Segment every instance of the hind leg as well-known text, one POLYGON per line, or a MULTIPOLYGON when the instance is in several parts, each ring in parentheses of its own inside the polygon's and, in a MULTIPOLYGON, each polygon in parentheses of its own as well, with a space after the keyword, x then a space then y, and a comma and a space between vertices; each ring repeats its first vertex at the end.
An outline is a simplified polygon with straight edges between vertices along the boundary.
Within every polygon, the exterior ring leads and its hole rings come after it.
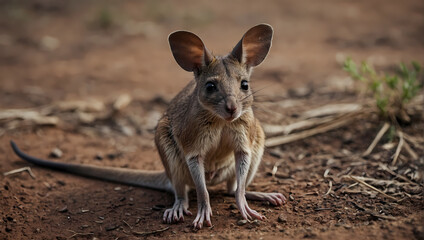
MULTIPOLYGON (((263 155, 264 148, 263 147, 263 138, 259 138, 252 146, 250 164, 246 179, 246 187, 252 182, 254 178, 263 155)), ((286 199, 283 194, 279 193, 268 193, 245 191, 244 195, 246 199, 260 201, 267 201, 274 205, 281 205, 286 203, 286 199)), ((237 181, 238 179, 234 176, 227 181, 227 190, 229 194, 236 194, 237 186, 237 181)), ((248 207, 246 202, 246 206, 248 207)), ((237 194, 236 197, 237 199, 237 194)))

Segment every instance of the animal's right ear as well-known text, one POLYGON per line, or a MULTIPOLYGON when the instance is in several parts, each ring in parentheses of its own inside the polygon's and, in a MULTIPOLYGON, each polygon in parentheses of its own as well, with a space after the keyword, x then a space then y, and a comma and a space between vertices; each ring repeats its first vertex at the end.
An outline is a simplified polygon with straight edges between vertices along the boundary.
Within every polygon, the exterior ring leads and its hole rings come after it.
POLYGON ((178 31, 170 34, 168 38, 171 50, 175 59, 180 66, 185 70, 191 72, 197 72, 203 67, 208 65, 212 62, 213 58, 212 54, 207 50, 202 41, 198 36, 190 32, 186 31, 178 31))
POLYGON ((254 67, 260 64, 266 57, 271 46, 272 38, 273 34, 273 30, 271 26, 267 24, 260 24, 254 27, 253 27, 247 31, 231 53, 231 55, 241 63, 245 64, 249 67, 254 67))

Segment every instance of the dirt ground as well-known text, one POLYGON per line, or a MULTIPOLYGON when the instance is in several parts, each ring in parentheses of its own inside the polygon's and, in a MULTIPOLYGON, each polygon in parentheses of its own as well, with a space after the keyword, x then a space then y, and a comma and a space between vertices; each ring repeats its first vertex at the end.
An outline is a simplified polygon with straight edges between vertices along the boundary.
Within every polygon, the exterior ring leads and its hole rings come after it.
MULTIPOLYGON (((396 147, 387 147, 385 139, 367 158, 356 157, 366 149, 382 125, 377 117, 360 119, 345 127, 266 150, 262 163, 250 190, 283 193, 289 200, 285 206, 275 207, 259 202, 250 202, 250 206, 266 216, 267 220, 239 225, 240 213, 234 208, 235 198, 226 195, 224 185, 210 189, 213 227, 195 231, 190 226, 195 217, 187 217, 184 223, 166 225, 161 222, 164 209, 172 205, 174 196, 162 192, 91 179, 45 169, 28 164, 13 154, 9 142, 12 138, 26 153, 56 161, 142 169, 163 169, 153 142, 155 124, 169 102, 192 77, 177 65, 170 52, 167 41, 168 34, 181 28, 197 33, 215 54, 225 54, 232 49, 247 29, 265 21, 273 26, 275 33, 270 55, 252 74, 253 87, 260 90, 256 96, 255 115, 265 124, 287 124, 292 122, 304 111, 329 104, 358 102, 357 95, 340 64, 348 55, 357 61, 366 60, 380 70, 393 69, 400 62, 417 61, 424 64, 424 2, 420 0, 390 1, 167 1, 0 1, 0 109, 36 109, 60 102, 95 100, 106 105, 106 110, 120 96, 127 93, 133 101, 120 112, 95 121, 75 122, 76 111, 60 113, 61 125, 46 126, 18 120, 10 121, 0 119, 0 173, 28 166, 32 168, 35 178, 24 172, 6 176, 0 175, 0 239, 134 239, 141 238, 164 239, 302 239, 424 239, 424 216, 423 185, 424 153, 422 146, 411 146, 419 156, 415 162, 402 152, 399 164, 393 171, 412 180, 417 187, 404 194, 379 186, 400 201, 395 201, 371 190, 353 191, 353 183, 340 178, 347 174, 378 179, 394 180, 394 176, 381 169, 380 164, 389 164, 396 147), (55 147, 64 153, 59 159, 48 156, 55 147), (270 175, 274 166, 279 167, 275 176, 270 175)), ((403 129, 408 135, 424 137, 423 114, 418 114, 403 129)), ((196 213, 195 193, 190 193, 190 210, 196 213)))

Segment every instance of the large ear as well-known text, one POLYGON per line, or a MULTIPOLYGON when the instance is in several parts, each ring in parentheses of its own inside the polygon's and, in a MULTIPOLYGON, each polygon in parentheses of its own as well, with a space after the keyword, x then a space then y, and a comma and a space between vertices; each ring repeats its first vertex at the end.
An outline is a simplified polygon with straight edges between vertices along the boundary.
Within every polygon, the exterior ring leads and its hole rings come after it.
POLYGON ((190 32, 184 31, 177 31, 170 34, 168 38, 171 50, 175 59, 180 66, 185 70, 191 72, 200 70, 203 66, 207 66, 213 59, 212 55, 207 49, 204 45, 201 39, 196 35, 190 32))
POLYGON ((273 34, 273 30, 271 26, 267 24, 261 24, 251 28, 247 31, 239 42, 235 47, 231 53, 231 55, 235 58, 241 63, 245 64, 250 67, 258 66, 266 57, 271 46, 272 38, 273 34))

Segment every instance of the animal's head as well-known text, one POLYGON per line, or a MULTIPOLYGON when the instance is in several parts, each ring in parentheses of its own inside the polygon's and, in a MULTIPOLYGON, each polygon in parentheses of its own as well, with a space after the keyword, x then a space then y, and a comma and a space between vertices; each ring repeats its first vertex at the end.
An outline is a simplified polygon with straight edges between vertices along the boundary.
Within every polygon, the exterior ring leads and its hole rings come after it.
POLYGON ((265 58, 270 48, 273 34, 273 30, 271 26, 266 24, 260 24, 248 30, 230 53, 226 56, 213 56, 205 46, 201 39, 196 35, 190 32, 184 31, 178 31, 169 35, 169 41, 172 53, 178 64, 185 70, 194 73, 196 81, 196 88, 198 99, 201 105, 212 113, 228 121, 233 121, 241 116, 243 112, 251 107, 253 100, 253 95, 250 85, 250 79, 251 69, 261 63, 265 58))

